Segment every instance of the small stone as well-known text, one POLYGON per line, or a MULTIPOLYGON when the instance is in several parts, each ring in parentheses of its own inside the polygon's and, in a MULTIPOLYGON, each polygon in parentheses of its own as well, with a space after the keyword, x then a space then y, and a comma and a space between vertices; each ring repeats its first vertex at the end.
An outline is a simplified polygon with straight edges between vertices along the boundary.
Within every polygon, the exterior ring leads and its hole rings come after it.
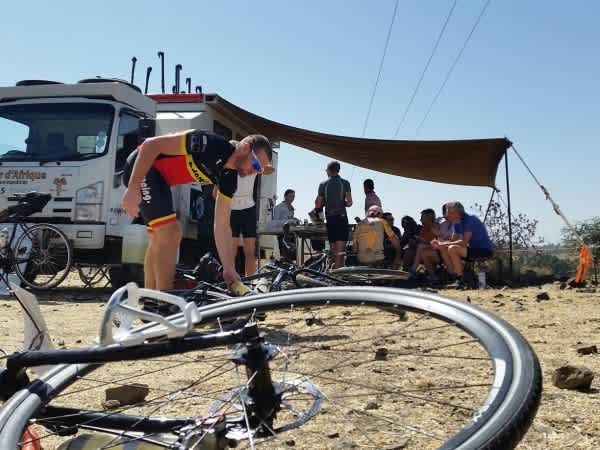
POLYGON ((74 342, 78 344, 83 342, 82 341, 81 339, 80 339, 78 339, 74 342))
POLYGON ((375 360, 382 361, 388 360, 387 359, 387 357, 389 353, 388 349, 384 347, 381 347, 376 350, 375 356, 375 360))
POLYGON ((593 372, 589 369, 585 367, 564 366, 555 370, 552 376, 552 381, 555 386, 561 389, 582 390, 589 390, 594 376, 593 372))
POLYGON ((331 346, 330 345, 322 344, 320 348, 322 349, 320 350, 331 350, 331 346))
POLYGON ((340 436, 338 432, 334 432, 326 434, 327 437, 331 439, 339 438, 339 436, 340 436))
POLYGON ((408 438, 403 439, 399 438, 397 443, 391 446, 385 447, 381 450, 401 450, 406 448, 409 442, 408 438))
POLYGON ((287 446, 292 447, 296 445, 295 440, 291 439, 287 440, 286 439, 285 443, 287 446))
POLYGON ((380 405, 375 401, 369 401, 365 407, 365 410, 372 410, 379 409, 380 405))
POLYGON ((57 341, 57 345, 61 347, 64 347, 65 346, 65 342, 64 339, 60 339, 57 341))
POLYGON ((466 300, 469 304, 470 303, 472 302, 470 296, 469 297, 468 295, 466 300))
POLYGON ((568 285, 566 282, 561 282, 559 286, 560 291, 561 290, 563 290, 567 289, 568 285))
POLYGON ((107 400, 102 403, 102 407, 106 410, 111 410, 119 408, 121 405, 121 403, 117 400, 107 400))
POLYGON ((352 314, 351 311, 347 310, 343 310, 345 311, 342 311, 342 315, 345 316, 350 316, 352 314))
POLYGON ((582 346, 578 346, 577 351, 578 354, 582 355, 597 354, 598 350, 596 345, 580 345, 582 346))
POLYGON ((313 326, 316 320, 316 316, 313 314, 315 313, 309 312, 305 317, 305 322, 307 326, 313 326))
POLYGON ((434 386, 434 384, 432 381, 428 380, 419 380, 418 382, 417 380, 416 386, 421 389, 425 389, 430 388, 434 386))
POLYGON ((538 294, 537 293, 536 298, 538 302, 541 301, 550 300, 550 297, 548 293, 546 292, 542 292, 538 294))
POLYGON ((499 293, 495 295, 494 298, 504 298, 504 295, 501 293, 499 293))
POLYGON ((596 289, 594 288, 585 288, 581 289, 577 289, 576 292, 579 293, 585 293, 589 294, 592 293, 596 293, 596 289))
POLYGON ((123 405, 139 403, 144 401, 149 392, 149 386, 144 384, 134 383, 135 384, 130 384, 107 389, 105 392, 106 400, 116 400, 123 405))

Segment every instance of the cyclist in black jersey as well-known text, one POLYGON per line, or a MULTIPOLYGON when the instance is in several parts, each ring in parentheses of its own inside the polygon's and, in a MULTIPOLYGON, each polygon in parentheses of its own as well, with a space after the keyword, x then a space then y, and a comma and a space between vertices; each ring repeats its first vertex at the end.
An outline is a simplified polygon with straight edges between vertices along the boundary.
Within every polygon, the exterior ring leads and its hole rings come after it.
POLYGON ((193 130, 185 132, 151 138, 147 139, 128 159, 124 179, 127 188, 122 199, 123 207, 131 217, 141 216, 149 230, 149 243, 146 253, 144 271, 146 288, 163 290, 173 288, 177 252, 182 236, 181 228, 176 219, 170 191, 171 186, 196 182, 215 184, 218 190, 215 207, 214 236, 223 268, 223 275, 228 286, 241 280, 235 269, 231 243, 230 206, 231 199, 237 188, 237 177, 260 173, 269 174, 273 172, 271 145, 266 137, 259 135, 246 136, 237 146, 232 146, 226 139, 211 133, 193 130))

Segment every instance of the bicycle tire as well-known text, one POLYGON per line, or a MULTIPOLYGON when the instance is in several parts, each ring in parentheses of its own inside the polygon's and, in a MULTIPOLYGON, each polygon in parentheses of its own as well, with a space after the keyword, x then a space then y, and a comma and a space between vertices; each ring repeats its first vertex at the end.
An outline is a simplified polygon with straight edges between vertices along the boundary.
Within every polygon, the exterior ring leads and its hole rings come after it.
POLYGON ((105 283, 105 287, 110 284, 110 280, 108 274, 108 267, 100 265, 98 266, 94 266, 78 265, 77 268, 78 274, 81 281, 85 287, 92 287, 104 281, 105 283))
MULTIPOLYGON (((201 308, 202 316, 207 320, 219 318, 234 317, 253 311, 287 310, 292 305, 306 307, 314 305, 359 306, 382 308, 397 308, 414 313, 425 312, 429 316, 454 325, 475 338, 488 353, 494 368, 493 382, 483 404, 462 429, 438 448, 446 450, 455 448, 497 450, 514 448, 527 430, 536 412, 541 396, 542 380, 540 366, 535 354, 527 342, 510 324, 486 311, 473 305, 431 294, 398 289, 353 287, 343 288, 309 289, 270 294, 253 298, 235 299, 201 308)), ((98 364, 73 364, 59 366, 15 394, 5 403, 0 411, 0 448, 17 448, 19 440, 31 417, 79 377, 84 376, 97 368, 98 364)), ((325 417, 330 417, 331 411, 325 417)))
POLYGON ((33 269, 29 267, 32 257, 31 253, 24 261, 14 261, 15 272, 23 284, 32 289, 40 291, 51 289, 61 284, 70 272, 73 264, 73 251, 71 243, 64 232, 58 228, 50 224, 40 223, 26 228, 16 241, 15 248, 17 252, 22 248, 26 248, 29 244, 25 242, 25 238, 33 242, 32 236, 37 233, 46 230, 56 234, 55 240, 59 238, 66 251, 66 255, 61 255, 62 258, 66 258, 64 266, 55 275, 50 281, 41 284, 34 282, 39 274, 34 271, 33 274, 27 272, 33 269), (23 271, 21 265, 26 262, 26 266, 23 271))
POLYGON ((350 281, 369 283, 376 282, 396 282, 410 280, 410 275, 406 272, 397 270, 378 268, 373 268, 365 266, 351 266, 332 270, 328 273, 337 278, 343 279, 350 281))

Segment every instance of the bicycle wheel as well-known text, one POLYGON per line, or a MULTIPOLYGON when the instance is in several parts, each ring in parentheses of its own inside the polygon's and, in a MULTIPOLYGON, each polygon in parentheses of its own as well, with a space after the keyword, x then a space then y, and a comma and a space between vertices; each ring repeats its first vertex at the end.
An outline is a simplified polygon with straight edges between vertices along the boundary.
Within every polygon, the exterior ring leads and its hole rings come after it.
POLYGON ((30 227, 23 228, 23 233, 17 240, 13 250, 15 271, 22 283, 30 288, 38 290, 47 290, 58 286, 67 276, 72 266, 73 260, 73 253, 71 245, 66 235, 57 227, 47 224, 36 224, 30 227))
POLYGON ((78 274, 80 279, 85 286, 86 287, 90 287, 95 286, 103 282, 103 287, 107 287, 110 283, 108 272, 108 267, 101 265, 78 265, 77 268, 78 274))
MULTIPOLYGON (((200 352, 184 353, 185 338, 172 342, 170 356, 123 362, 61 365, 9 398, 0 411, 0 448, 17 448, 24 429, 33 423, 47 428, 40 431, 42 444, 50 448, 68 437, 63 436, 89 429, 101 432, 105 442, 96 448, 109 448, 119 443, 154 445, 172 448, 295 448, 303 449, 382 448, 502 449, 513 448, 525 433, 537 409, 541 392, 541 374, 537 358, 524 338, 506 322, 472 305, 430 294, 397 289, 352 287, 302 290, 232 300, 201 308, 204 329, 212 329, 220 320, 264 311, 268 314, 260 329, 269 344, 258 352, 270 367, 268 383, 274 393, 256 396, 257 376, 246 377, 243 362, 257 341, 236 347, 214 344, 200 352), (105 388, 134 382, 147 384, 150 394, 145 401, 108 411, 98 409, 105 388), (274 401, 270 416, 255 416, 259 401, 274 401), (397 311, 409 311, 403 319, 397 311)), ((54 353, 67 356, 69 349, 54 353)))
POLYGON ((410 279, 410 275, 406 272, 398 270, 376 268, 372 268, 365 266, 358 266, 354 267, 344 267, 332 270, 328 273, 334 277, 355 284, 375 284, 400 282, 405 281, 410 279))

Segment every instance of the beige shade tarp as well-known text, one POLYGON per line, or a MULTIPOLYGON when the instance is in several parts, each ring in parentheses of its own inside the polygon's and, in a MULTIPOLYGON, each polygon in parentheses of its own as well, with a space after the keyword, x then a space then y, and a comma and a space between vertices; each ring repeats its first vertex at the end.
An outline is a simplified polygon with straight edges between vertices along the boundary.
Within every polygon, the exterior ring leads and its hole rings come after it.
POLYGON ((494 187, 497 168, 500 161, 511 142, 505 138, 443 141, 412 141, 369 139, 334 135, 298 128, 273 121, 247 111, 218 96, 213 96, 211 104, 218 112, 244 128, 250 128, 250 132, 263 134, 272 140, 284 142, 313 151, 330 158, 384 173, 410 178, 451 184, 494 187))

